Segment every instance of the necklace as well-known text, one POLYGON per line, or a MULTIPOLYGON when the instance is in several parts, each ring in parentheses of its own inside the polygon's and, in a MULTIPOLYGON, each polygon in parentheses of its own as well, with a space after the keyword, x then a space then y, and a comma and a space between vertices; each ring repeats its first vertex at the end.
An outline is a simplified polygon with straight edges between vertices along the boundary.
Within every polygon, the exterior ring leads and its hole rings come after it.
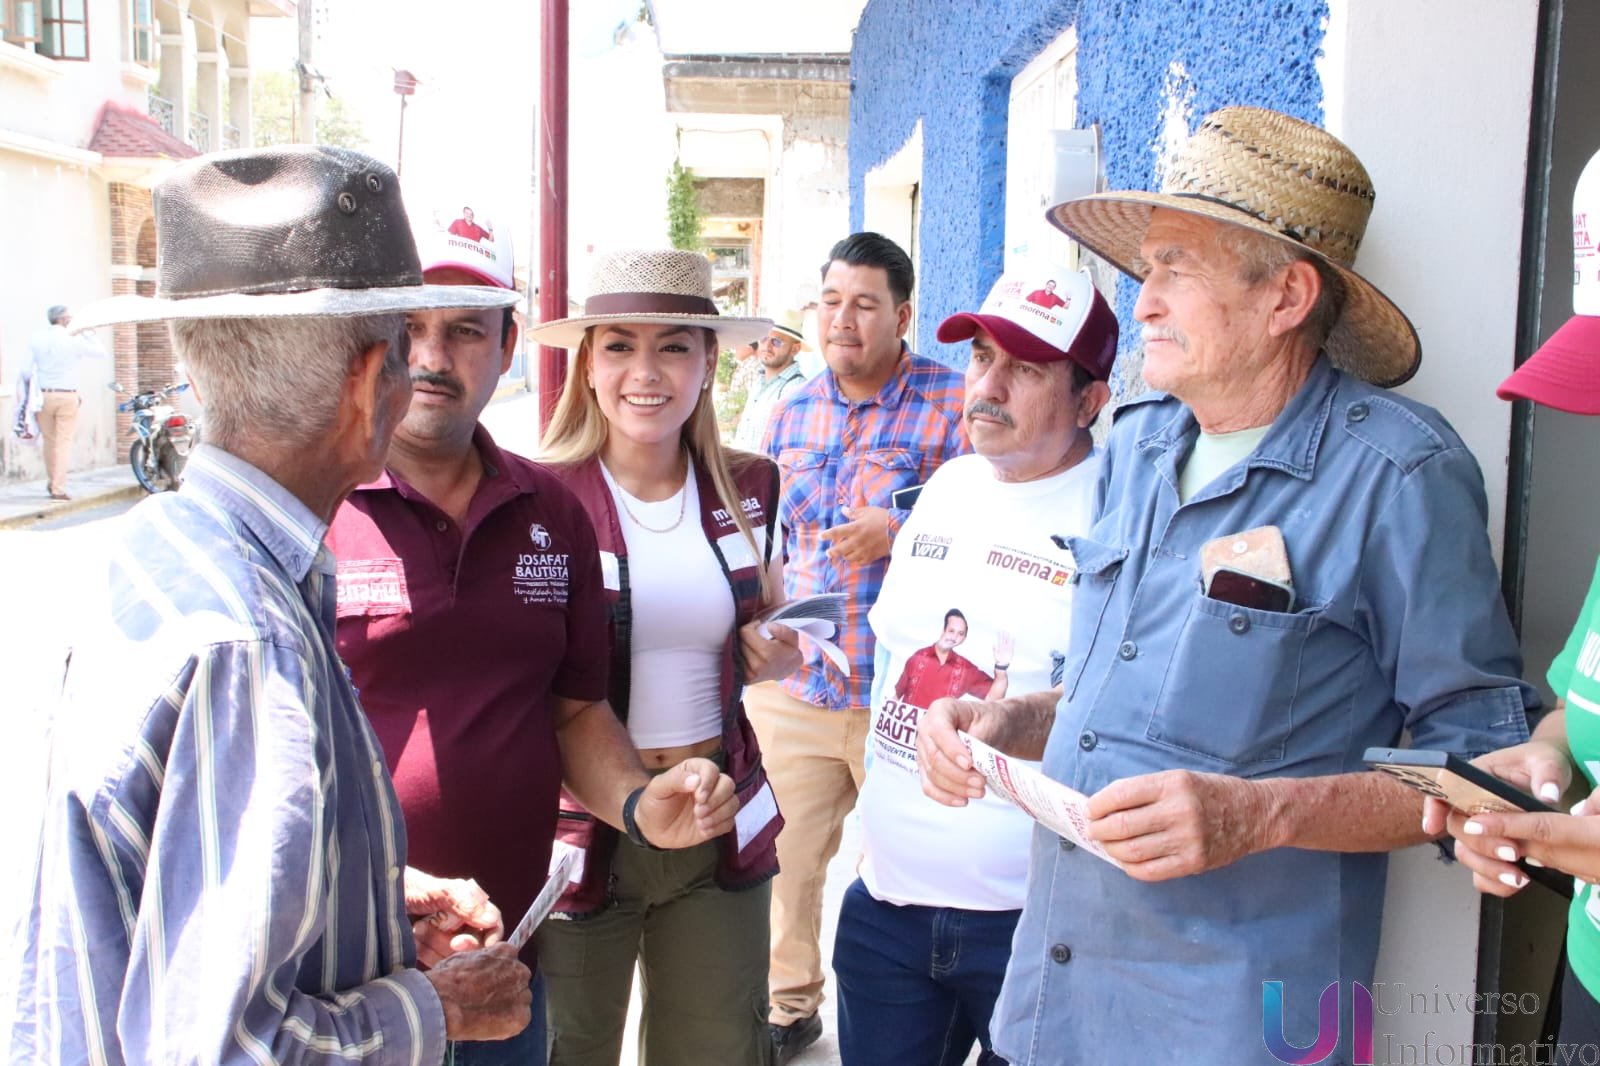
POLYGON ((644 530, 653 533, 662 534, 669 533, 677 529, 683 521, 686 514, 687 493, 687 472, 686 470, 685 481, 678 491, 680 502, 680 509, 677 518, 669 525, 664 528, 660 528, 648 525, 633 513, 627 502, 628 492, 617 484, 617 498, 625 512, 635 525, 644 530))
POLYGON ((685 487, 679 489, 680 505, 679 515, 672 524, 663 528, 659 528, 648 525, 632 512, 626 501, 626 490, 620 490, 618 497, 619 501, 628 517, 640 528, 646 531, 659 534, 664 534, 674 531, 681 525, 686 513, 687 492, 685 487))

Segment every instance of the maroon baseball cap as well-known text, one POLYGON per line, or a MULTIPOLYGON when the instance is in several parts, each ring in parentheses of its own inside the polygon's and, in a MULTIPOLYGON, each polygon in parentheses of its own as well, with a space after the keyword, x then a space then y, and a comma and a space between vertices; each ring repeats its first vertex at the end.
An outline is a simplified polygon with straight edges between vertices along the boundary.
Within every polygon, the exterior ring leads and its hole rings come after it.
POLYGON ((989 334, 1008 355, 1028 362, 1045 363, 1071 360, 1099 380, 1107 380, 1116 354, 1119 329, 1114 313, 1091 281, 1087 272, 1023 264, 1005 273, 993 287, 979 312, 963 312, 950 316, 937 328, 937 340, 948 343, 971 339, 980 328, 989 334))

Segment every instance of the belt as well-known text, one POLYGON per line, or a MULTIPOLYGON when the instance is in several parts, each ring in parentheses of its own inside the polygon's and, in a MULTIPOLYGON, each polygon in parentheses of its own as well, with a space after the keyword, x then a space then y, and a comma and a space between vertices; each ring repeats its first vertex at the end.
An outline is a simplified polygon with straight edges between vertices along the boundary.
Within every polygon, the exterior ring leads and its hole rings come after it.
POLYGON ((41 388, 40 391, 44 393, 75 393, 79 390, 70 388, 41 388))

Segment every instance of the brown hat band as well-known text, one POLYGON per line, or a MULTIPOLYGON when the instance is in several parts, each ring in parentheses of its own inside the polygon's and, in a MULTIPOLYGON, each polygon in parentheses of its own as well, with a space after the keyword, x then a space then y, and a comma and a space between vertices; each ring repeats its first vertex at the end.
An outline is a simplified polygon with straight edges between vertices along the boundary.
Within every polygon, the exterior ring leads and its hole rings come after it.
POLYGON ((681 294, 637 292, 615 292, 590 296, 585 302, 585 316, 629 314, 671 315, 675 314, 718 315, 718 311, 713 301, 705 297, 681 294))

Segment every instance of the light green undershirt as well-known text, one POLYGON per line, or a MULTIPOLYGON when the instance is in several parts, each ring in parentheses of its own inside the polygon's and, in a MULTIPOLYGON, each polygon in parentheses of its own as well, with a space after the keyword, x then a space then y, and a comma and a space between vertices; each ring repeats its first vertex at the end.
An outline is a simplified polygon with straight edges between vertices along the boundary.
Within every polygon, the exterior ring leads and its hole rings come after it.
POLYGON ((1186 503, 1221 474, 1249 455, 1270 429, 1271 424, 1228 433, 1214 434, 1200 433, 1182 468, 1179 485, 1180 503, 1186 503))

